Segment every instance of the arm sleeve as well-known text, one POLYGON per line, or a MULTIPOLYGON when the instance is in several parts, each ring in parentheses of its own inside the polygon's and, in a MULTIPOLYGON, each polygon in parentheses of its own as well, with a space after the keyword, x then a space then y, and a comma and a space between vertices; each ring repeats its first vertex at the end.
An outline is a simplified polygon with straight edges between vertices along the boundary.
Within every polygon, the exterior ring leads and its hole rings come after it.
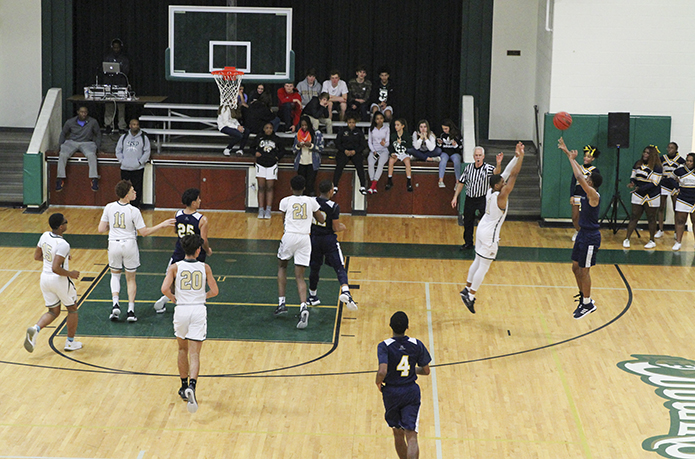
POLYGON ((412 136, 413 142, 413 148, 417 150, 419 150, 422 144, 422 142, 419 137, 417 131, 415 131, 412 136))
POLYGON ((140 165, 144 165, 149 161, 151 153, 151 145, 148 137, 143 133, 142 135, 143 143, 143 154, 140 160, 140 165))
POLYGON ((64 125, 62 130, 61 131, 59 139, 59 145, 61 145, 65 142, 67 134, 69 133, 68 123, 67 121, 64 125))
POLYGON ((118 162, 122 164, 123 158, 123 148, 124 138, 125 138, 127 134, 125 134, 121 136, 117 142, 115 150, 115 154, 118 162))
POLYGON ((430 135, 425 142, 426 144, 426 146, 429 151, 433 151, 435 149, 436 145, 436 138, 434 134, 430 134, 430 135))
POLYGON ((511 174, 511 172, 515 166, 519 159, 515 156, 508 164, 504 170, 501 174, 505 181, 508 179, 511 174))

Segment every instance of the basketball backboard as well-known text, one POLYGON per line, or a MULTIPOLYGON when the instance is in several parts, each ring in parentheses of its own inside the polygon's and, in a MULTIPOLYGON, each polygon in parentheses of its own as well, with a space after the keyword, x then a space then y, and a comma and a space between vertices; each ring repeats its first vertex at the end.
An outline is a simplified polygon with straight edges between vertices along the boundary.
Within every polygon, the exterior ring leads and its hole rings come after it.
POLYGON ((292 25, 292 8, 213 7, 169 5, 169 46, 166 51, 166 78, 170 80, 191 81, 213 81, 210 72, 227 67, 235 67, 244 73, 244 81, 267 82, 275 82, 280 83, 294 80, 294 57, 291 47, 292 25))

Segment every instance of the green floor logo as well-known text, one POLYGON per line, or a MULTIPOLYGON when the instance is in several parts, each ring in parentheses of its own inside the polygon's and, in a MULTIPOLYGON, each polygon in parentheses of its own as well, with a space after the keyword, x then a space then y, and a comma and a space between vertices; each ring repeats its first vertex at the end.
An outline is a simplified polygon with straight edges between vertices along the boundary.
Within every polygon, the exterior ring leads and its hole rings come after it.
POLYGON ((656 394, 667 400, 664 404, 670 411, 671 423, 669 434, 652 437, 645 440, 641 445, 645 450, 655 452, 665 458, 690 459, 695 459, 695 361, 679 357, 656 355, 632 355, 636 360, 620 362, 616 365, 623 370, 641 377, 642 381, 656 387, 656 394))

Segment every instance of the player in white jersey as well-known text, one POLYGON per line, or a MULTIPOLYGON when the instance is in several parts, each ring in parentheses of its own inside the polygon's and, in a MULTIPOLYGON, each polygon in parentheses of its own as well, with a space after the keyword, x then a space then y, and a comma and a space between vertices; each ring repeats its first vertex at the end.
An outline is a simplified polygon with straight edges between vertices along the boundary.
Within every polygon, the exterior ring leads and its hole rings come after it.
POLYGON ((108 256, 111 273, 112 308, 109 320, 117 321, 120 316, 119 294, 121 273, 125 268, 129 303, 127 317, 127 322, 136 322, 137 318, 134 311, 135 298, 137 289, 136 280, 136 272, 140 264, 137 236, 138 232, 143 236, 147 236, 165 227, 172 227, 176 223, 174 218, 168 219, 151 228, 146 227, 139 209, 129 203, 136 198, 136 193, 130 181, 122 180, 114 187, 119 200, 108 204, 105 207, 98 226, 98 231, 102 233, 108 231, 108 256))
POLYGON ((278 285, 279 305, 274 312, 276 316, 287 313, 286 300, 287 267, 290 259, 294 258, 296 280, 301 303, 300 308, 299 321, 296 328, 305 329, 308 323, 309 311, 306 303, 307 299, 307 287, 304 278, 305 269, 309 266, 311 254, 311 241, 310 237, 312 221, 312 215, 319 223, 324 223, 325 219, 323 214, 319 211, 320 207, 315 198, 302 195, 306 184, 305 178, 299 175, 292 178, 291 183, 293 195, 283 198, 280 202, 279 209, 283 212, 284 220, 284 231, 277 254, 279 260, 278 271, 278 285))
POLYGON ((207 333, 207 315, 205 303, 207 299, 216 296, 218 292, 218 287, 210 267, 205 263, 197 260, 203 244, 203 239, 195 234, 184 236, 180 241, 185 254, 185 258, 173 264, 169 267, 160 291, 176 304, 173 322, 175 335, 178 343, 178 366, 182 385, 178 392, 179 396, 188 403, 188 410, 192 413, 197 411, 198 406, 195 392, 200 365, 200 352, 207 333), (210 290, 206 291, 206 283, 210 290))
POLYGON ((34 256, 35 261, 43 261, 43 267, 41 275, 40 286, 48 310, 39 319, 36 325, 27 328, 24 346, 28 352, 33 352, 39 331, 54 321, 60 314, 61 303, 65 306, 68 312, 67 325, 67 339, 64 346, 65 351, 77 350, 82 348, 82 343, 74 340, 78 321, 76 289, 71 279, 79 279, 80 271, 69 271, 70 246, 63 238, 63 234, 67 229, 68 222, 61 213, 56 213, 49 216, 49 225, 52 231, 43 233, 35 249, 34 256))
POLYGON ((496 258, 500 236, 500 231, 507 214, 508 206, 508 197, 512 190, 522 165, 524 154, 524 145, 518 141, 515 151, 515 156, 510 162, 501 175, 493 175, 490 180, 486 198, 486 211, 479 223, 476 233, 476 242, 475 246, 476 256, 469 269, 466 286, 460 293, 462 299, 467 308, 474 314, 475 295, 482 282, 492 262, 496 258))

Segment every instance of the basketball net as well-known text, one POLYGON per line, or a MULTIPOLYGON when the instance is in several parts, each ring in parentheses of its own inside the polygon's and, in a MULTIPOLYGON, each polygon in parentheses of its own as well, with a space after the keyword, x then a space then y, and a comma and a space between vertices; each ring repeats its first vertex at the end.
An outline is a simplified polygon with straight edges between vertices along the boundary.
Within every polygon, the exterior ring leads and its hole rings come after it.
POLYGON ((233 109, 237 108, 238 93, 243 76, 243 72, 237 71, 235 67, 225 67, 224 69, 211 72, 217 84, 220 91, 220 105, 225 105, 229 106, 233 109))

